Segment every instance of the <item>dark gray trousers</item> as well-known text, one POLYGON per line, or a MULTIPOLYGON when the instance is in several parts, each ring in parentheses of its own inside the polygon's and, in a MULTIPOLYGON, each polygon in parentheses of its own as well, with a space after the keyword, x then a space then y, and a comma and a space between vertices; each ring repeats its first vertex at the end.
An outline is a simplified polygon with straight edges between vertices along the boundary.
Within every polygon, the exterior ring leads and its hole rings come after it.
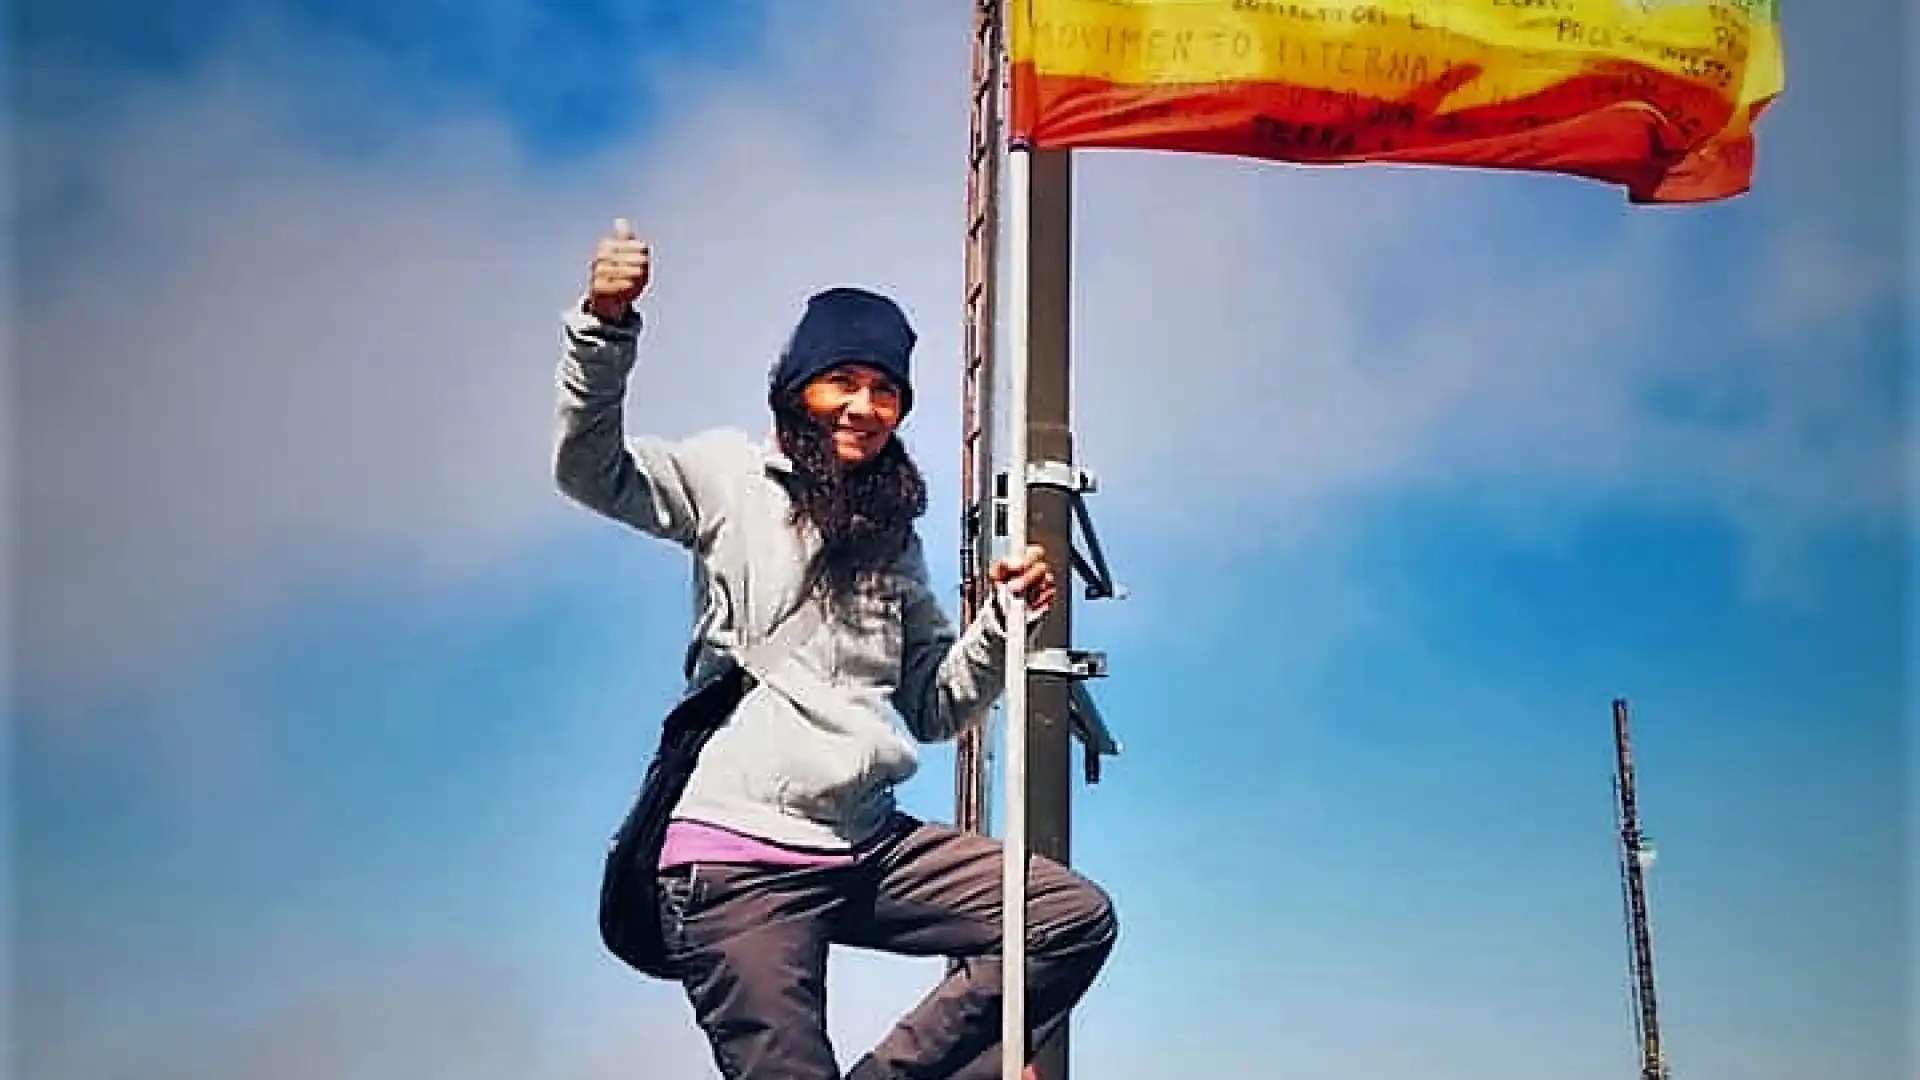
MULTIPOLYGON (((938 824, 916 823, 850 867, 803 868, 705 864, 662 873, 660 910, 667 944, 696 1017, 727 1080, 842 1080, 825 1026, 826 964, 830 944, 904 955, 952 957, 959 965, 868 1054, 847 1073, 845 1080, 994 1080, 1000 1075, 1002 862, 999 842, 938 824)), ((1089 988, 1116 944, 1117 925, 1111 901, 1096 885, 1056 863, 1034 855, 1028 873, 1027 1054, 1047 1040, 1089 988)))

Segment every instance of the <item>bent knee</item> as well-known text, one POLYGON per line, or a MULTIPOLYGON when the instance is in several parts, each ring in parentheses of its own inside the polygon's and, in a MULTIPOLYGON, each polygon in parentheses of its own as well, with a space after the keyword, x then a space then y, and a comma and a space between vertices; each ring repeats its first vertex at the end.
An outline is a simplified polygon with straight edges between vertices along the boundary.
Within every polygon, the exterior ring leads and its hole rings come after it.
POLYGON ((1084 922, 1087 939, 1105 951, 1111 949, 1117 941, 1119 930, 1117 911, 1110 895, 1098 885, 1088 881, 1085 886, 1088 894, 1084 911, 1084 922))
POLYGON ((1118 938, 1118 921, 1116 908, 1110 896, 1102 887, 1085 877, 1070 873, 1057 899, 1056 918, 1051 920, 1048 937, 1059 947, 1076 951, 1093 951, 1104 955, 1112 949, 1118 938))

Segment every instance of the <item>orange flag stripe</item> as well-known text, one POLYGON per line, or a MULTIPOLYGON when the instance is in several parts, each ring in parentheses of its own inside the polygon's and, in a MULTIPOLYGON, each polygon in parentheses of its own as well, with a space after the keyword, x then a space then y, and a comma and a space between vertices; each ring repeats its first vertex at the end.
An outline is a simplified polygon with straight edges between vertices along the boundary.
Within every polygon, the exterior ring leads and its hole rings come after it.
POLYGON ((1619 184, 1634 202, 1694 202, 1737 196, 1751 187, 1754 157, 1753 122, 1782 89, 1784 70, 1771 0, 1386 0, 1367 4, 1287 3, 1263 0, 1012 0, 1008 30, 1012 68, 1011 139, 1039 149, 1099 148, 1180 151, 1316 164, 1380 163, 1553 172, 1619 184))

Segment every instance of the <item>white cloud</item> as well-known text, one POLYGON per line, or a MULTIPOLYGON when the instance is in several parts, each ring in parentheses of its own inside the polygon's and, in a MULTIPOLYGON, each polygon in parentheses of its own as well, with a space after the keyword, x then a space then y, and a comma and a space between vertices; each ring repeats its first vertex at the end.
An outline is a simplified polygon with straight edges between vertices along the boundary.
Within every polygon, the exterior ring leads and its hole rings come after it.
MULTIPOLYGON (((715 1076, 711 1054, 677 985, 635 976, 607 960, 588 976, 557 983, 553 970, 577 970, 577 958, 537 971, 483 953, 412 946, 392 950, 295 934, 250 954, 242 965, 222 973, 185 963, 160 976, 133 977, 107 963, 90 970, 100 985, 61 987, 60 1000, 80 1007, 68 1013, 42 1007, 33 1012, 22 1052, 23 1075, 38 1080, 336 1080, 347 1077, 369 1080, 616 1080, 627 1076, 715 1076)), ((829 1033, 843 1066, 874 1045, 943 975, 938 960, 905 960, 836 951, 830 963, 829 1033)))
MULTIPOLYGON (((546 472, 556 308, 574 294, 590 242, 615 213, 630 213, 659 245, 660 277, 634 421, 673 432, 717 422, 757 423, 761 373, 807 290, 847 279, 898 291, 924 330, 916 443, 932 470, 943 532, 952 506, 966 33, 960 8, 934 19, 874 8, 851 16, 787 13, 769 29, 771 64, 752 79, 689 78, 667 91, 662 131, 565 171, 539 167, 485 118, 434 127, 398 145, 342 156, 307 139, 295 90, 243 50, 183 82, 147 86, 86 126, 37 131, 30 206, 88 205, 69 241, 35 265, 21 339, 23 662, 31 678, 66 687, 187 663, 303 583, 373 561, 408 565, 431 581, 456 581, 581 518, 553 494, 546 472)), ((1294 531, 1344 499, 1412 489, 1526 491, 1563 506, 1580 490, 1724 512, 1761 533, 1887 514, 1904 493, 1893 470, 1894 422, 1853 423, 1874 389, 1853 349, 1798 363, 1781 343, 1823 339, 1885 295, 1879 271, 1823 236, 1803 212, 1746 289, 1687 275, 1685 212, 1628 216, 1601 249, 1572 251, 1493 199, 1618 200, 1572 182, 1291 170, 1218 160, 1088 154, 1079 170, 1078 393, 1082 454, 1108 478, 1113 520, 1200 537, 1229 506, 1294 531), (1645 403, 1650 388, 1679 381, 1693 398, 1748 400, 1758 418, 1738 425, 1665 415, 1645 403)), ((301 59, 303 78, 352 87, 367 59, 324 51, 301 59)))

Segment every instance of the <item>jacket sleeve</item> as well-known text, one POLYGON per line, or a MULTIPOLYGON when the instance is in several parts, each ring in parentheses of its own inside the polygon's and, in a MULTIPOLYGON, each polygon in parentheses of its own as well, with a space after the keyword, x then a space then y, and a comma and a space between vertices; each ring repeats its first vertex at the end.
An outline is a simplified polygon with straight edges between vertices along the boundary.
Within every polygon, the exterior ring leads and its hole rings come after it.
MULTIPOLYGON (((922 550, 916 539, 903 565, 907 588, 902 610, 903 630, 902 675, 893 701, 912 735, 926 743, 947 741, 983 719, 1005 686, 1006 623, 1000 603, 988 603, 964 632, 957 632, 932 589, 922 550)), ((1037 617, 1029 621, 1029 633, 1037 623, 1037 617)))
POLYGON ((558 489, 574 503, 650 535, 691 548, 720 509, 719 460, 724 451, 715 432, 676 443, 653 435, 626 439, 623 400, 635 360, 640 321, 636 312, 620 322, 605 322, 581 307, 566 311, 562 325, 563 348, 557 374, 557 429, 552 463, 558 489))

